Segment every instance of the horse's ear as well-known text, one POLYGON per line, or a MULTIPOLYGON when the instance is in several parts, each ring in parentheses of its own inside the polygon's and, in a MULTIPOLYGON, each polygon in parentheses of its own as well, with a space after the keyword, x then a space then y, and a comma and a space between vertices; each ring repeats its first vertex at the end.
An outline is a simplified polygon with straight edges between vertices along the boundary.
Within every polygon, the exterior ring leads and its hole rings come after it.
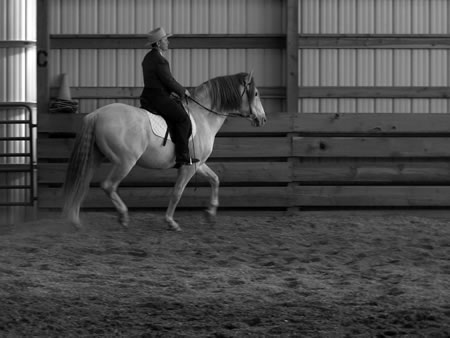
POLYGON ((247 76, 246 80, 246 84, 249 85, 251 83, 253 76, 253 70, 251 70, 251 71, 247 76))

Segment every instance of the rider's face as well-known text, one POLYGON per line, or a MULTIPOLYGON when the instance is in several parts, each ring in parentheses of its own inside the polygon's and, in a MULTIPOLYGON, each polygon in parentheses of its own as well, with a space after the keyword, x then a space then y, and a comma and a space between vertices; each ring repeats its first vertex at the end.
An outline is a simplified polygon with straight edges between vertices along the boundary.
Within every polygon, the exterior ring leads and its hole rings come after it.
POLYGON ((169 42, 168 38, 167 37, 163 37, 159 42, 159 48, 163 51, 164 51, 168 50, 169 42))

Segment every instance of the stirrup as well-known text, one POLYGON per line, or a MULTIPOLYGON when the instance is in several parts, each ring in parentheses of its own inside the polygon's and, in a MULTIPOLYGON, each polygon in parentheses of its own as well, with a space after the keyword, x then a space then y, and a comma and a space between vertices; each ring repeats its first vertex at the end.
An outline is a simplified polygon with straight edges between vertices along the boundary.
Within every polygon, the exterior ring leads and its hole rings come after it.
POLYGON ((179 168, 184 165, 190 166, 198 162, 199 162, 199 160, 195 158, 189 158, 189 160, 185 160, 179 161, 175 163, 174 168, 179 168))

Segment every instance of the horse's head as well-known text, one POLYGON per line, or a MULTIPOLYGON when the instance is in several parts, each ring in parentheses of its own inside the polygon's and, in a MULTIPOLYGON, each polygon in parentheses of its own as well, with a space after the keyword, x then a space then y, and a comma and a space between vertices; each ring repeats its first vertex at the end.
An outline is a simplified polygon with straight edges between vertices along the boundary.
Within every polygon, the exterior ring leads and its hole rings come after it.
POLYGON ((244 118, 245 117, 251 121, 253 126, 263 126, 266 121, 266 116, 261 100, 258 90, 254 84, 253 71, 248 74, 245 74, 244 80, 241 86, 242 99, 241 103, 240 112, 244 118))
POLYGON ((266 120, 265 112, 260 99, 259 93, 255 85, 252 73, 240 73, 228 76, 220 76, 207 81, 195 90, 195 96, 201 96, 205 91, 209 94, 211 109, 210 111, 218 115, 229 116, 238 116, 246 118, 250 120, 254 126, 261 126, 265 124, 266 120))

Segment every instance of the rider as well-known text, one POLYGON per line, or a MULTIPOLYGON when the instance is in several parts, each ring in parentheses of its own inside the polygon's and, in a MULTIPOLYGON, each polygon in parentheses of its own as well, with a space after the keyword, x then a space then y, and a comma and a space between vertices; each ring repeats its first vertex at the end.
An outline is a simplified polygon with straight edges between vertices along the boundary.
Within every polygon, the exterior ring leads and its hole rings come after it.
POLYGON ((192 165, 200 160, 191 158, 189 154, 189 135, 191 128, 190 118, 184 109, 181 103, 177 102, 170 97, 171 92, 176 93, 181 99, 191 96, 188 90, 176 81, 171 73, 168 61, 164 58, 163 53, 168 50, 169 43, 168 38, 172 34, 167 34, 161 26, 148 33, 148 42, 145 46, 151 46, 151 50, 146 55, 143 60, 142 64, 144 83, 144 88, 140 97, 141 107, 145 109, 150 110, 160 115, 167 121, 175 147, 176 162, 175 167, 178 168, 184 165, 192 165))

